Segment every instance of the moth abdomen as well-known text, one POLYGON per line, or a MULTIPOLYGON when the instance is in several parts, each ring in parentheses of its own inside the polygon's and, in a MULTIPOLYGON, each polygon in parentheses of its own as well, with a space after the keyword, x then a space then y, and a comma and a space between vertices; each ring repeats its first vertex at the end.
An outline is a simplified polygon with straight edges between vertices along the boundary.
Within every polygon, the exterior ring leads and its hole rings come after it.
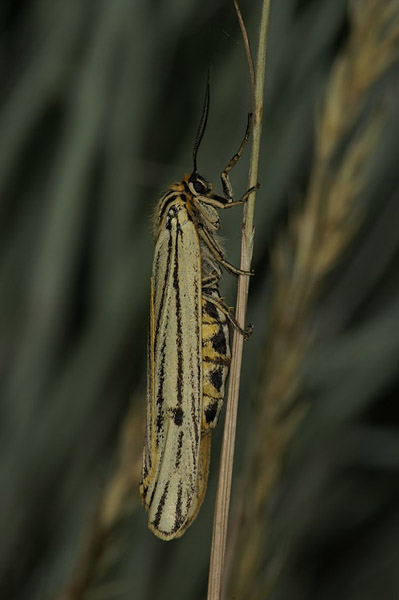
MULTIPOLYGON (((226 384, 231 358, 229 339, 229 327, 224 313, 211 301, 202 299, 202 339, 203 381, 203 401, 201 430, 205 431, 214 428, 217 424, 225 393, 226 384)), ((220 294, 216 290, 213 294, 216 301, 220 301, 220 294)))

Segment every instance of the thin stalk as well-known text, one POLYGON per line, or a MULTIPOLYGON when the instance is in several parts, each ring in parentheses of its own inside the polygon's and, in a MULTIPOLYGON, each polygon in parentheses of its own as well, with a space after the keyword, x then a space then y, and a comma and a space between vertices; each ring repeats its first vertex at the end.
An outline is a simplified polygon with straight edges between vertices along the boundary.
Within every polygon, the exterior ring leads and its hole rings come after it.
MULTIPOLYGON (((232 355, 224 432, 221 453, 219 475, 215 509, 207 596, 207 600, 219 600, 221 596, 231 491, 239 391, 243 346, 243 336, 235 330, 233 338, 232 355)), ((260 24, 256 73, 254 78, 251 68, 252 61, 247 34, 237 2, 233 0, 242 32, 248 59, 252 86, 253 108, 253 123, 251 156, 248 187, 253 187, 257 185, 263 109, 263 95, 265 75, 267 35, 270 7, 270 0, 264 0, 260 24)), ((251 194, 244 208, 240 268, 244 270, 250 270, 253 251, 255 194, 251 194)), ((236 318, 241 327, 245 326, 249 280, 248 276, 239 276, 236 309, 236 318)))

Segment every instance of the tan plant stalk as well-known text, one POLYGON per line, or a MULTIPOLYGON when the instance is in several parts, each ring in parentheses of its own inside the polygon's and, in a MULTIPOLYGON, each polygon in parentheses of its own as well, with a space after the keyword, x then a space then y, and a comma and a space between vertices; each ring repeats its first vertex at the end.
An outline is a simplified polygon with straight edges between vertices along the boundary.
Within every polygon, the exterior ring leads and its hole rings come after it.
POLYGON ((361 216, 355 202, 366 181, 367 164, 381 130, 381 113, 377 110, 372 118, 355 126, 364 108, 367 93, 397 57, 396 49, 399 43, 399 23, 393 19, 396 0, 359 0, 352 4, 350 34, 348 44, 333 66, 316 132, 314 161, 308 191, 302 208, 291 217, 288 230, 281 235, 272 250, 271 263, 273 278, 272 318, 269 342, 265 353, 259 390, 254 441, 248 472, 248 479, 242 488, 251 490, 242 504, 245 511, 241 518, 239 534, 236 539, 233 564, 228 567, 231 575, 228 597, 266 600, 284 562, 280 556, 275 556, 261 567, 260 560, 267 546, 270 500, 279 480, 286 451, 306 410, 305 403, 293 405, 301 385, 300 371, 302 362, 312 340, 309 321, 325 276, 337 262, 358 227, 361 216), (336 154, 353 127, 355 130, 337 162, 336 154))
MULTIPOLYGON (((232 346, 232 359, 229 380, 229 387, 226 404, 226 415, 219 470, 219 475, 215 509, 208 586, 208 600, 219 600, 221 596, 229 512, 238 402, 243 346, 243 337, 235 331, 232 346)), ((252 148, 248 187, 251 188, 257 185, 263 106, 263 95, 265 72, 267 32, 269 18, 270 0, 264 0, 260 24, 256 74, 254 78, 254 73, 248 39, 239 8, 235 0, 234 4, 242 31, 248 59, 252 88, 253 110, 252 148)), ((253 249, 255 194, 251 194, 244 208, 243 225, 240 268, 244 270, 250 270, 253 249)), ((245 320, 249 282, 248 277, 240 276, 238 284, 236 311, 236 318, 241 327, 245 327, 245 320)))
POLYGON ((101 586, 101 578, 108 570, 119 550, 111 537, 116 526, 138 503, 138 497, 137 490, 141 473, 142 444, 144 417, 141 407, 143 404, 141 400, 132 402, 132 406, 125 419, 118 450, 115 470, 99 500, 97 508, 92 521, 89 525, 76 566, 66 590, 59 596, 59 600, 82 600, 87 597, 87 593, 97 586, 101 586))

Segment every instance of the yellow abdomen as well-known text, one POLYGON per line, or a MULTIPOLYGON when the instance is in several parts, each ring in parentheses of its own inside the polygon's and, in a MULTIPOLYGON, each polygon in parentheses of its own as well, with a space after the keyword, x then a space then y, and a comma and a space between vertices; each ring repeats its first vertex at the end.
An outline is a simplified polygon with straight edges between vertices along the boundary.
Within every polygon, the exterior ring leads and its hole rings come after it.
MULTIPOLYGON (((225 390, 231 357, 229 337, 229 327, 224 313, 214 304, 206 299, 202 299, 202 359, 203 381, 203 400, 201 429, 203 433, 216 426, 225 395, 225 390)), ((215 300, 220 302, 220 296, 214 292, 215 300)))

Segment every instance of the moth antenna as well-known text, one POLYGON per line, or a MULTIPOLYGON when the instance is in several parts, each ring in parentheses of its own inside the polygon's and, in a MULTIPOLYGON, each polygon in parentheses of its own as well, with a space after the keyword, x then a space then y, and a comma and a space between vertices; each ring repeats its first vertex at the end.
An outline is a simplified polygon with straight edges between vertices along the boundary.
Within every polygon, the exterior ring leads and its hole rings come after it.
POLYGON ((209 108, 210 88, 210 68, 208 68, 208 73, 206 86, 200 122, 197 130, 193 148, 193 173, 197 173, 197 157, 198 149, 202 140, 206 128, 208 117, 209 108))

